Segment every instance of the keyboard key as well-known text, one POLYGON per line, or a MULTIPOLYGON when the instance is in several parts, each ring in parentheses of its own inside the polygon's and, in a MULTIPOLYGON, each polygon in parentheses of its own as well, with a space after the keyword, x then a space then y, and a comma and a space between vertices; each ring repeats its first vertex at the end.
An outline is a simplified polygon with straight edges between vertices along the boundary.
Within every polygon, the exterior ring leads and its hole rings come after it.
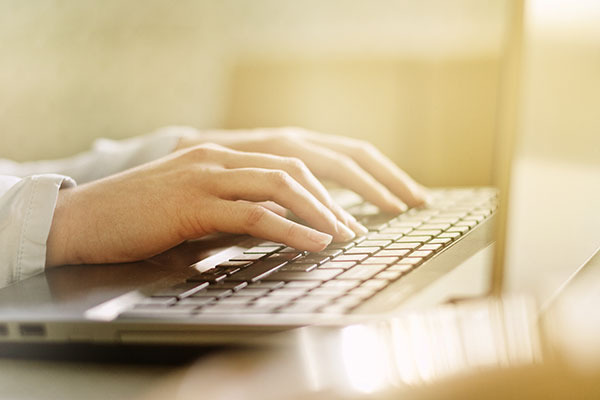
POLYGON ((382 250, 376 254, 376 257, 402 257, 407 255, 412 250, 408 249, 393 249, 391 250, 386 249, 382 250))
POLYGON ((217 298, 221 298, 229 296, 233 293, 233 290, 229 289, 214 289, 210 288, 212 289, 208 289, 200 291, 192 295, 192 298, 200 297, 217 298))
POLYGON ((347 279, 354 280, 366 280, 371 278, 384 269, 388 266, 381 264, 377 265, 373 264, 371 265, 358 265, 346 271, 337 277, 336 280, 343 280, 347 279))
POLYGON ((240 290, 248 286, 248 282, 223 282, 210 286, 211 289, 229 289, 235 292, 240 290))
POLYGON ((419 250, 427 250, 434 251, 438 250, 443 247, 443 244, 437 243, 431 244, 430 245, 431 241, 419 248, 419 250))
POLYGON ((202 273, 197 274, 187 278, 186 281, 189 282, 218 282, 223 280, 227 277, 227 273, 213 268, 202 273))
POLYGON ((275 271, 280 268, 287 263, 285 260, 262 260, 257 262, 256 262, 251 265, 232 275, 227 279, 230 281, 238 281, 255 282, 264 278, 275 271))
MULTIPOLYGON (((455 239, 461 236, 461 233, 459 232, 445 232, 437 236, 437 238, 446 238, 455 239)), ((433 240, 432 241, 433 243, 433 240)))
POLYGON ((387 270, 382 272, 381 272, 375 276, 378 279, 382 279, 391 281, 395 281, 403 275, 402 272, 396 271, 391 271, 387 270))
POLYGON ((241 254, 233 257, 228 261, 254 261, 259 259, 265 256, 265 254, 259 254, 261 253, 257 254, 241 254))
POLYGON ((297 281, 295 282, 289 282, 284 286, 287 288, 303 288, 307 290, 312 289, 321 285, 321 281, 297 281))
POLYGON ((401 238, 396 242, 402 243, 406 243, 410 242, 417 243, 423 243, 429 241, 431 238, 431 236, 406 236, 401 238))
POLYGON ((287 246, 282 249, 277 251, 279 253, 300 253, 301 255, 305 255, 309 253, 306 251, 301 251, 296 249, 292 247, 287 246))
POLYGON ((411 228, 415 228, 423 224, 419 221, 404 221, 400 219, 401 220, 395 221, 390 223, 390 228, 395 227, 401 228, 406 227, 411 228))
POLYGON ((184 298, 194 294, 194 293, 198 292, 207 287, 208 287, 209 283, 207 282, 202 282, 198 283, 186 283, 178 284, 169 288, 162 289, 152 294, 152 297, 173 297, 184 298))
POLYGON ((269 255, 262 260, 267 261, 273 261, 271 260, 290 262, 295 260, 303 256, 305 254, 302 252, 295 251, 297 252, 278 253, 274 253, 270 255, 269 255))
POLYGON ((356 262, 352 261, 342 262, 331 262, 331 261, 326 263, 319 266, 319 269, 345 269, 343 270, 350 268, 355 265, 356 265, 356 262))
POLYGON ((273 296, 265 296, 255 300, 254 305, 256 307, 272 307, 273 309, 279 307, 289 304, 291 299, 289 297, 281 296, 277 297, 273 296))
POLYGON ((362 261, 368 257, 368 255, 364 254, 356 254, 346 255, 344 254, 339 256, 332 260, 330 261, 335 262, 346 262, 351 261, 358 262, 362 261))
POLYGON ((230 305, 246 305, 250 303, 253 299, 252 297, 236 296, 231 296, 233 297, 229 297, 218 300, 218 301, 215 306, 220 306, 225 304, 230 305))
POLYGON ((357 286, 361 283, 359 280, 334 280, 323 283, 321 287, 324 288, 343 288, 349 290, 357 286))
POLYGON ((381 264, 389 265, 394 263, 398 261, 400 257, 379 257, 377 255, 370 257, 362 262, 362 265, 381 264))
MULTIPOLYGON (((430 224, 441 224, 446 225, 453 224, 459 221, 459 218, 455 217, 445 217, 443 218, 439 217, 435 217, 437 218, 433 218, 427 223, 430 224)), ((446 226, 443 230, 448 229, 448 226, 446 226)))
POLYGON ((385 248, 387 249, 385 250, 407 249, 413 249, 417 248, 421 246, 421 242, 403 242, 401 243, 394 243, 385 248))
POLYGON ((289 297, 290 299, 299 297, 304 295, 308 290, 309 289, 303 288, 289 288, 285 286, 283 288, 277 289, 269 293, 269 296, 282 297, 289 297))
POLYGON ((319 255, 315 253, 309 253, 308 255, 304 257, 297 261, 301 261, 305 263, 315 263, 319 265, 324 263, 330 260, 331 258, 330 256, 324 255, 319 255))
POLYGON ((339 287, 320 287, 310 291, 307 295, 310 296, 321 296, 325 297, 334 298, 340 296, 348 291, 348 289, 347 288, 339 287))
POLYGON ((244 254, 267 254, 275 252, 281 249, 283 247, 276 245, 278 246, 257 246, 244 251, 244 254))
POLYGON ((243 268, 251 264, 253 262, 251 261, 228 261, 217 265, 217 268, 232 268, 230 267, 237 268, 243 268))
POLYGON ((232 294, 231 297, 244 297, 255 298, 263 296, 270 292, 270 289, 250 288, 246 288, 243 290, 239 291, 232 294))
POLYGON ((412 264, 395 264, 391 266, 385 271, 396 271, 401 273, 404 274, 412 270, 415 266, 412 264))
POLYGON ((435 236, 441 233, 443 231, 441 230, 429 230, 417 229, 419 230, 415 230, 408 234, 408 236, 435 236))
POLYGON ((429 250, 422 250, 420 249, 410 254, 410 257, 415 257, 428 258, 432 256, 433 255, 433 251, 429 250))
POLYGON ((280 269, 280 271, 293 272, 307 272, 311 271, 316 268, 317 268, 318 264, 314 263, 291 263, 287 265, 286 265, 280 269))
MULTIPOLYGON (((366 299, 374 295, 374 294, 378 291, 367 287, 357 287, 348 293, 354 297, 355 297, 363 299, 366 299)), ((382 273, 385 272, 384 270, 382 273)))
POLYGON ((419 257, 404 257, 406 258, 402 258, 398 263, 399 264, 406 264, 414 266, 421 264, 423 261, 424 263, 424 259, 419 257))
POLYGON ((267 280, 280 280, 284 281, 307 280, 326 281, 332 279, 344 271, 341 269, 317 269, 310 272, 278 272, 269 276, 264 279, 267 280))
POLYGON ((380 250, 380 247, 355 247, 347 251, 343 254, 349 255, 350 254, 364 254, 371 255, 375 253, 380 250))
POLYGON ((463 218, 464 221, 475 221, 478 223, 482 222, 485 218, 485 216, 481 215, 469 215, 463 218))
POLYGON ((429 241, 428 244, 438 244, 445 245, 450 243, 451 241, 452 243, 452 238, 442 238, 438 237, 429 241))
MULTIPOLYGON (((453 226, 446 231, 446 233, 457 232, 465 234, 470 228, 467 226, 453 226)), ((441 235, 440 236, 441 238, 441 235)))
POLYGON ((454 225, 455 227, 459 227, 466 226, 471 228, 477 225, 478 222, 477 221, 469 220, 461 220, 454 225))
POLYGON ((170 297, 149 297, 145 298, 137 303, 136 302, 136 306, 139 305, 152 305, 158 307, 162 306, 165 307, 175 304, 176 300, 177 299, 174 296, 170 297))
POLYGON ((379 248, 384 247, 392 243, 392 241, 390 240, 365 240, 356 246, 361 248, 366 247, 366 248, 373 247, 379 248))
POLYGON ((343 242, 341 243, 332 243, 326 248, 331 249, 338 249, 347 250, 355 246, 355 243, 353 242, 343 242))
POLYGON ((201 307, 212 303, 216 300, 215 299, 208 297, 188 297, 190 298, 183 299, 178 302, 177 303, 177 307, 183 306, 196 307, 201 307))
POLYGON ((388 280, 372 279, 363 283, 360 287, 364 287, 378 291, 384 288, 388 285, 388 280))
POLYGON ((342 254, 343 250, 341 249, 335 249, 331 248, 333 249, 326 249, 320 252, 314 254, 321 255, 323 255, 328 256, 333 258, 334 257, 340 254, 342 254))
POLYGON ((277 281, 275 280, 273 281, 261 281, 248 285, 248 288, 252 288, 253 289, 258 288, 263 289, 261 288, 268 289, 276 289, 284 286, 285 282, 281 281, 277 281))
POLYGON ((413 228, 411 227, 393 226, 381 230, 380 233, 385 234, 407 234, 413 230, 413 228))
POLYGON ((368 235, 368 240, 388 240, 395 241, 402 237, 404 235, 401 233, 373 233, 368 235))
POLYGON ((438 223, 432 224, 434 223, 427 223, 429 224, 424 224, 418 228, 420 229, 418 230, 439 230, 443 231, 449 228, 452 225, 449 223, 438 223))

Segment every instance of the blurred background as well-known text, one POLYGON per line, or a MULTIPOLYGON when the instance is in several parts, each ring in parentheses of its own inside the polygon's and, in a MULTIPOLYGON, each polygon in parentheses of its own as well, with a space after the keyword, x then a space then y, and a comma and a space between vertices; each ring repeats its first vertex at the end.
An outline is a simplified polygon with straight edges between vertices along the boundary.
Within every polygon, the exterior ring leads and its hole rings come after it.
POLYGON ((123 138, 148 132, 164 125, 183 124, 201 128, 244 128, 292 125, 371 140, 413 175, 427 185, 460 185, 489 184, 498 74, 498 57, 504 24, 504 1, 458 0, 377 0, 366 2, 342 0, 281 1, 277 0, 176 1, 163 0, 101 1, 0 0, 0 157, 22 160, 63 157, 87 148, 95 137, 123 138))

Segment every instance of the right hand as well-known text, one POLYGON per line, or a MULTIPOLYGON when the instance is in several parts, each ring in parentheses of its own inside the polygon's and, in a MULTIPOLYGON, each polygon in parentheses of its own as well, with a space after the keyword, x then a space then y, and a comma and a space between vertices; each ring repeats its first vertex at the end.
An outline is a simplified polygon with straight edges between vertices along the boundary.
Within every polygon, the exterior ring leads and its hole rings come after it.
POLYGON ((246 234, 285 244, 301 250, 321 251, 333 240, 346 241, 355 236, 354 232, 364 234, 367 230, 332 200, 326 190, 301 161, 295 158, 237 151, 211 144, 206 144, 189 148, 133 169, 77 187, 61 190, 47 244, 47 266, 135 261, 156 255, 186 240, 198 238, 214 232, 224 232, 246 234), (286 208, 308 223, 310 228, 283 217, 286 208))

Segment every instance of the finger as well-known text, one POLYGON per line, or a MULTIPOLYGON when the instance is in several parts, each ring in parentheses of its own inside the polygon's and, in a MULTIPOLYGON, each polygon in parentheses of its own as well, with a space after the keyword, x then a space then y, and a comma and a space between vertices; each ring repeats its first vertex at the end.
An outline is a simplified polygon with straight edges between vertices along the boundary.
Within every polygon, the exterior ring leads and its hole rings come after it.
POLYGON ((361 195, 366 200, 378 206, 383 210, 394 213, 398 213, 406 210, 406 206, 393 194, 349 157, 328 148, 304 141, 296 141, 293 145, 283 146, 279 151, 285 155, 294 155, 302 159, 311 170, 318 176, 333 180, 361 195))
POLYGON ((364 234, 369 231, 363 226, 357 222, 355 218, 336 203, 331 197, 329 193, 317 178, 312 173, 305 163, 299 159, 294 157, 285 157, 256 153, 235 152, 235 157, 227 157, 223 165, 227 168, 257 167, 271 169, 280 169, 285 171, 304 187, 318 200, 326 207, 333 212, 336 217, 358 234, 364 234))
POLYGON ((288 213, 287 209, 286 209, 278 204, 271 201, 260 202, 256 203, 242 200, 240 200, 240 202, 244 202, 250 204, 256 204, 261 206, 273 212, 278 215, 283 217, 287 217, 288 213))
POLYGON ((278 215, 260 205, 242 202, 223 201, 219 216, 213 221, 213 225, 216 230, 223 232, 247 234, 264 239, 285 244, 294 248, 314 252, 322 251, 332 240, 332 236, 294 222, 278 215))
POLYGON ((332 234, 336 240, 345 241, 352 239, 355 235, 352 231, 337 219, 333 213, 320 202, 305 188, 284 171, 254 168, 237 168, 239 169, 224 170, 220 171, 218 177, 218 184, 215 189, 215 194, 221 198, 229 200, 273 201, 282 206, 287 208, 310 225, 321 231, 332 234))
POLYGON ((361 167, 389 189, 408 205, 412 207, 422 205, 426 199, 426 192, 414 180, 374 146, 359 140, 328 135, 311 135, 308 140, 314 143, 342 153, 354 159, 361 167))
POLYGON ((214 161, 218 160, 224 168, 246 168, 251 167, 278 170, 282 170, 286 172, 306 189, 336 216, 338 220, 358 234, 364 234, 369 231, 355 220, 356 219, 337 204, 331 197, 328 192, 318 179, 314 176, 307 166, 300 159, 293 157, 284 157, 267 154, 230 150, 220 146, 213 146, 214 151, 205 156, 205 161, 214 161))

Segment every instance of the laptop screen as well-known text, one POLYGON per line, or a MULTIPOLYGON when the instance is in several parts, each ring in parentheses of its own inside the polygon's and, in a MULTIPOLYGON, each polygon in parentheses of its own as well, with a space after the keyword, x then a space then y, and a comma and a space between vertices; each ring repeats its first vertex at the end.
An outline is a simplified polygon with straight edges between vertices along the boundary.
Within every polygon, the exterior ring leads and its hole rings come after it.
POLYGON ((511 181, 511 197, 506 240, 506 271, 504 289, 511 292, 526 292, 534 294, 540 304, 544 303, 560 286, 594 251, 600 243, 600 133, 600 120, 596 109, 600 103, 600 59, 598 51, 600 44, 599 26, 600 5, 585 1, 586 7, 572 7, 561 2, 533 0, 527 3, 519 115, 511 181))

